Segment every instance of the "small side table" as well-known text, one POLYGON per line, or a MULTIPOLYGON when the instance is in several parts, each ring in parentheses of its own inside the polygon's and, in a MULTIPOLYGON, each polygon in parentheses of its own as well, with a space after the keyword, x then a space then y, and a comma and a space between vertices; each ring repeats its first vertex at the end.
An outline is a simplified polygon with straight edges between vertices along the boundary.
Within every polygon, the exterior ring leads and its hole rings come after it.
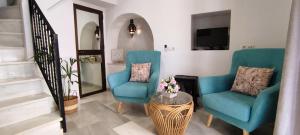
POLYGON ((198 77, 196 76, 179 75, 178 75, 177 75, 174 77, 177 82, 178 83, 180 87, 180 91, 183 91, 189 93, 191 95, 192 95, 194 103, 194 111, 195 113, 198 106, 199 106, 198 103, 199 92, 198 83, 198 77))
POLYGON ((159 135, 184 135, 185 131, 192 116, 193 112, 193 101, 192 97, 188 94, 184 92, 179 92, 177 96, 173 98, 169 98, 165 97, 160 93, 158 93, 151 98, 149 105, 149 112, 150 116, 153 121, 157 131, 159 135))

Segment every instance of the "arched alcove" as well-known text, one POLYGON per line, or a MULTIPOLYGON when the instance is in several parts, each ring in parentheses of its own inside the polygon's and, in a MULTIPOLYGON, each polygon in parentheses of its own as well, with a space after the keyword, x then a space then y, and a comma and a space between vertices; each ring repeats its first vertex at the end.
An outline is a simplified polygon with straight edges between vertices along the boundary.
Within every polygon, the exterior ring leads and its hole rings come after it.
MULTIPOLYGON (((82 50, 90 50, 91 48, 95 49, 99 49, 99 44, 100 40, 99 39, 97 40, 95 36, 95 31, 98 25, 94 22, 90 22, 86 23, 83 27, 81 31, 80 38, 80 44, 79 48, 82 50)), ((100 35, 99 37, 101 37, 100 35)))
POLYGON ((153 37, 151 29, 145 19, 144 19, 140 17, 134 19, 134 24, 135 24, 137 29, 133 37, 130 36, 128 30, 129 21, 122 26, 119 33, 118 38, 118 42, 117 47, 118 49, 122 49, 126 52, 132 50, 154 50, 154 44, 153 37))
POLYGON ((137 14, 133 13, 126 13, 128 14, 123 14, 117 17, 110 26, 108 30, 109 34, 109 42, 110 46, 108 52, 111 52, 111 49, 123 49, 125 53, 125 55, 127 51, 134 50, 154 50, 154 43, 153 34, 150 26, 146 20, 141 16, 137 14), (130 19, 133 19, 137 29, 133 37, 130 36, 128 31, 128 27, 130 19))

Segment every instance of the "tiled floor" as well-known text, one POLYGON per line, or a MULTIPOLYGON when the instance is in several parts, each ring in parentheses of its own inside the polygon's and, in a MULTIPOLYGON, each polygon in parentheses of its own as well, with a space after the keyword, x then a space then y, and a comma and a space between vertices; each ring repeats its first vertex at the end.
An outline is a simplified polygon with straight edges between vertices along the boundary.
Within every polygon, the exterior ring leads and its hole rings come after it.
MULTIPOLYGON (((68 131, 65 135, 118 135, 113 129, 124 124, 129 122, 133 122, 150 132, 156 134, 154 125, 151 119, 145 115, 143 105, 125 104, 123 108, 123 113, 120 114, 115 111, 116 100, 114 99, 109 91, 108 91, 98 94, 81 99, 79 108, 78 112, 67 116, 67 123, 68 131)), ((202 108, 195 113, 193 115, 192 119, 186 132, 186 135, 242 135, 242 130, 232 126, 218 119, 214 119, 211 128, 207 128, 204 123, 206 122, 207 118, 207 114, 202 108)), ((254 131, 252 135, 272 135, 272 126, 267 125, 254 131)))

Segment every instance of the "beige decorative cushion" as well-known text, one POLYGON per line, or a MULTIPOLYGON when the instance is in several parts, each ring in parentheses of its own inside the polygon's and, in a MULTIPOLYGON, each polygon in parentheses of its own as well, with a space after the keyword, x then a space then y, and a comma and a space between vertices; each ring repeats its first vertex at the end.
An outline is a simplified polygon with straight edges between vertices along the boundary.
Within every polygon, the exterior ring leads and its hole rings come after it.
POLYGON ((137 82, 148 82, 149 80, 150 71, 151 67, 151 63, 142 63, 140 64, 132 64, 131 69, 131 76, 130 81, 137 82))
POLYGON ((231 91, 234 91, 243 93, 248 94, 253 96, 257 95, 264 89, 269 86, 269 82, 273 74, 274 69, 264 68, 255 68, 239 66, 234 83, 231 89, 231 91))

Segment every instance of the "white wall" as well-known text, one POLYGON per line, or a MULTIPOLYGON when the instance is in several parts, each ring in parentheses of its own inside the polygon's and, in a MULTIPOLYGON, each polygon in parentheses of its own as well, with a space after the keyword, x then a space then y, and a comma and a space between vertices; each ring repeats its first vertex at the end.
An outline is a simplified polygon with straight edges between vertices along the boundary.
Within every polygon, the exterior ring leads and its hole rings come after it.
POLYGON ((118 45, 117 47, 125 50, 125 53, 130 50, 153 50, 154 48, 154 44, 153 37, 151 29, 147 23, 143 18, 135 18, 134 20, 134 24, 135 24, 137 29, 133 37, 130 36, 128 30, 129 20, 123 25, 118 35, 118 45))
POLYGON ((7 6, 7 1, 5 0, 0 0, 0 7, 4 7, 7 6))
MULTIPOLYGON (((154 49, 162 51, 161 75, 163 77, 176 74, 201 75, 223 74, 228 72, 231 62, 231 56, 233 51, 241 49, 243 45, 254 45, 258 48, 285 47, 290 9, 291 4, 291 0, 234 0, 162 0, 121 0, 118 5, 107 12, 107 24, 110 25, 120 15, 128 13, 135 13, 144 17, 151 27, 154 37, 154 49), (191 51, 191 15, 200 13, 227 10, 231 9, 231 36, 230 51, 191 51), (163 48, 164 43, 176 49, 173 51, 165 52, 163 48)), ((110 53, 110 49, 115 48, 116 44, 106 45, 107 53, 110 53)), ((114 40, 118 36, 113 35, 109 35, 109 40, 114 40)), ((109 26, 113 29, 115 26, 109 26)), ((107 61, 110 62, 109 56, 107 61)))
POLYGON ((22 13, 23 21, 25 37, 25 43, 27 58, 30 59, 28 58, 33 58, 33 46, 31 26, 30 14, 29 7, 29 2, 27 0, 23 0, 21 1, 22 13))

